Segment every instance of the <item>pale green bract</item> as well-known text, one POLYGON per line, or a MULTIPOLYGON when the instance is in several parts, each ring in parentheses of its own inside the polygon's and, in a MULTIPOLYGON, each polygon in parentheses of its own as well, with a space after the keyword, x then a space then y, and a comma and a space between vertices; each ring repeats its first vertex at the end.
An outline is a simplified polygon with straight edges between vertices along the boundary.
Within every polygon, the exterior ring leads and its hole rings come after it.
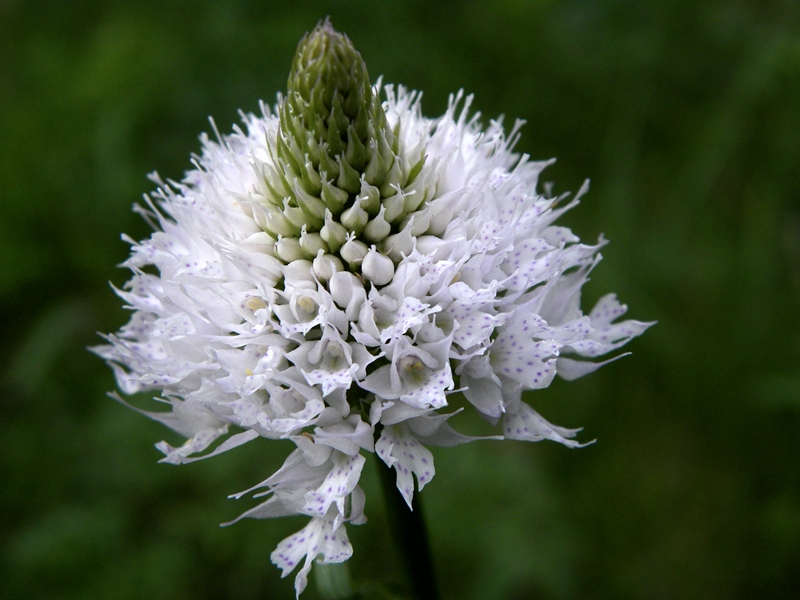
POLYGON ((134 312, 129 323, 94 350, 110 364, 125 395, 155 389, 172 407, 171 412, 143 412, 188 438, 180 448, 161 442, 162 462, 179 464, 210 457, 260 437, 291 440, 297 447, 279 471, 243 494, 254 491, 267 499, 239 517, 266 518, 300 514, 311 517, 306 527, 280 544, 271 557, 286 575, 302 563, 294 584, 298 595, 304 590, 313 559, 341 563, 353 554, 344 523, 364 523, 365 496, 358 484, 366 453, 374 452, 397 473, 397 486, 407 503, 435 474, 429 446, 450 446, 472 440, 448 426, 454 394, 462 394, 484 419, 501 427, 501 438, 534 441, 550 439, 574 448, 576 431, 551 425, 520 398, 523 391, 547 387, 556 374, 570 381, 606 364, 593 360, 619 348, 651 325, 633 320, 614 322, 626 311, 613 294, 602 297, 587 316, 580 311, 580 292, 605 240, 586 246, 568 229, 553 224, 559 216, 577 204, 587 185, 569 202, 538 194, 537 181, 547 162, 533 162, 512 152, 520 122, 507 137, 499 120, 482 129, 478 114, 469 115, 471 97, 452 96, 446 113, 438 119, 423 118, 418 93, 389 85, 370 85, 361 56, 326 21, 300 44, 286 100, 243 118, 245 127, 214 141, 203 135, 202 153, 181 183, 152 178, 159 187, 139 210, 156 230, 148 240, 132 243, 131 279, 118 294, 134 312))

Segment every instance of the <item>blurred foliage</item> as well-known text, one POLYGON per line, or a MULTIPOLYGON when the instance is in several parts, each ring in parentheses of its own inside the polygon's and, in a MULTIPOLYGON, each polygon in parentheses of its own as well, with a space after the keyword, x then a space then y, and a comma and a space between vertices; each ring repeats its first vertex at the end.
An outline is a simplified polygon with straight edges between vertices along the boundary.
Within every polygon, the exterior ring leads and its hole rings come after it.
MULTIPOLYGON (((557 383, 527 399, 553 423, 587 426, 582 438, 600 441, 576 452, 549 443, 485 442, 436 452, 437 478, 423 493, 444 598, 800 598, 800 9, 795 1, 605 0, 450 2, 115 2, 2 0, 0 8, 0 298, 5 333, 0 342, 0 469, 0 595, 4 598, 292 598, 292 578, 282 581, 268 557, 277 542, 303 524, 303 518, 216 527, 253 504, 224 498, 261 480, 281 463, 291 446, 258 441, 214 460, 176 468, 158 464, 153 442, 172 434, 104 396, 114 385, 110 370, 84 348, 98 342, 96 331, 114 331, 127 317, 106 282, 122 285, 128 274, 115 267, 129 252, 119 233, 145 238, 149 229, 129 208, 151 186, 144 175, 156 168, 165 176, 179 179, 211 114, 222 131, 283 89, 296 42, 326 14, 355 41, 374 77, 424 90, 423 110, 436 117, 459 87, 472 92, 485 120, 501 113, 527 121, 518 150, 559 161, 545 173, 561 192, 591 177, 594 189, 564 221, 589 241, 602 232, 612 241, 587 290, 586 305, 612 289, 631 306, 632 317, 660 323, 629 347, 635 354, 576 383, 557 383)), ((353 579, 393 585, 400 578, 373 469, 367 465, 368 525, 351 528, 353 579)))

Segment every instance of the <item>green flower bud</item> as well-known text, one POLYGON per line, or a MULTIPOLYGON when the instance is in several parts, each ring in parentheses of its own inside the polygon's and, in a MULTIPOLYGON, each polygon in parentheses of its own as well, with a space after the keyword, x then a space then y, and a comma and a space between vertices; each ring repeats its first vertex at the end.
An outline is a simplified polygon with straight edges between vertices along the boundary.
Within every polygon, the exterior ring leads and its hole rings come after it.
POLYGON ((283 212, 279 209, 271 205, 260 205, 256 221, 265 229, 265 231, 275 237, 279 235, 284 236, 295 236, 299 234, 300 228, 287 219, 283 212))
POLYGON ((240 242, 240 247, 252 252, 257 252, 269 255, 274 257, 275 251, 275 246, 276 238, 262 231, 253 234, 240 242))
POLYGON ((381 206, 379 213, 376 217, 369 221, 365 227, 363 233, 365 238, 370 241, 376 243, 381 241, 387 237, 391 232, 391 226, 384 217, 385 207, 381 206))
POLYGON ((364 61, 346 36, 334 30, 327 19, 305 36, 297 48, 288 81, 288 91, 277 109, 279 128, 269 151, 270 159, 253 165, 260 177, 251 196, 260 205, 253 209, 254 218, 272 238, 282 238, 275 246, 275 254, 285 260, 315 259, 320 253, 340 256, 352 268, 358 268, 369 243, 392 252, 392 260, 409 250, 409 223, 413 222, 415 232, 426 229, 429 216, 411 219, 435 192, 436 178, 426 175, 424 139, 401 151, 400 121, 391 128, 379 98, 372 88, 364 61))
POLYGON ((279 160, 282 164, 284 172, 287 177, 295 177, 302 172, 301 166, 305 161, 303 149, 299 146, 295 137, 287 136, 283 131, 278 134, 277 148, 279 160))
POLYGON ((308 219, 302 209, 295 205, 293 205, 287 202, 284 207, 283 214, 288 222, 292 224, 296 229, 297 233, 294 235, 298 235, 303 226, 307 224, 308 219))
POLYGON ((366 180, 362 180, 361 187, 358 198, 363 209, 372 217, 376 216, 379 212, 381 207, 381 198, 379 189, 366 180))
POLYGON ((383 197, 389 197, 397 193, 397 187, 402 188, 405 183, 405 179, 400 159, 399 157, 394 160, 381 185, 380 190, 383 197))
POLYGON ((313 196, 307 193, 299 183, 295 180, 294 192, 297 203, 305 216, 307 220, 307 224, 315 230, 319 230, 322 226, 324 222, 324 217, 326 209, 325 203, 318 197, 313 196))
POLYGON ((376 285, 381 286, 389 283, 393 278, 395 271, 394 264, 390 258, 376 251, 375 246, 373 246, 362 260, 361 270, 364 277, 376 285))
POLYGON ((344 266, 341 260, 336 256, 329 254, 325 254, 320 251, 314 260, 312 264, 314 272, 320 280, 326 282, 330 280, 336 272, 340 272, 344 270, 344 266))
POLYGON ((352 206, 343 212, 340 219, 342 224, 350 231, 355 232, 356 235, 360 235, 369 220, 369 214, 360 207, 360 202, 356 201, 352 206))
POLYGON ((394 195, 388 198, 383 201, 383 206, 385 209, 385 213, 384 217, 389 223, 393 223, 400 219, 404 214, 405 194, 399 194, 395 193, 394 195))
POLYGON ((358 268, 368 252, 367 246, 363 243, 351 237, 342 247, 340 251, 340 256, 354 269, 358 268))
POLYGON ((361 173, 366 163, 366 149, 363 143, 359 138, 353 124, 348 124, 348 142, 345 157, 346 161, 356 172, 361 173))
POLYGON ((300 246, 307 258, 313 258, 317 255, 319 251, 326 252, 329 250, 327 245, 319 233, 308 233, 304 228, 301 234, 299 241, 300 246))
POLYGON ((303 259, 297 259, 290 262, 283 267, 283 274, 285 279, 291 282, 292 286, 303 287, 310 289, 315 289, 316 285, 313 279, 312 270, 312 264, 309 260, 303 259))
POLYGON ((320 232, 321 237, 327 244, 331 252, 336 252, 346 242, 348 232, 346 228, 338 222, 334 221, 330 210, 327 210, 325 216, 325 223, 320 232))
POLYGON ((425 209, 410 214, 401 224, 400 229, 402 230, 408 227, 411 235, 415 237, 420 236, 426 232, 429 228, 432 216, 430 209, 426 207, 425 209))
POLYGON ((259 162, 255 166, 256 172, 260 174, 263 187, 259 186, 259 190, 265 199, 269 202, 277 206, 282 206, 284 198, 292 194, 282 170, 278 170, 271 164, 259 162))
POLYGON ((327 182, 323 182, 321 196, 327 207, 335 215, 339 215, 344 207, 349 197, 348 193, 326 181, 327 182))
POLYGON ((427 155, 423 155, 409 170, 407 181, 407 185, 413 183, 421 172, 424 165, 427 159, 427 155))
MULTIPOLYGON (((416 192, 416 198, 412 201, 419 207, 414 210, 422 210, 428 201, 429 201, 436 195, 437 185, 437 181, 435 177, 426 177, 424 181, 420 178, 413 184, 405 189, 408 192, 416 192)), ((408 203, 408 198, 406 201, 406 208, 407 212, 414 212, 408 203)))
MULTIPOLYGON (((319 156, 320 160, 319 167, 319 172, 325 177, 323 178, 333 180, 338 178, 340 168, 338 162, 329 156, 327 142, 319 142, 319 145, 315 140, 314 144, 317 144, 319 151, 315 156, 319 156)), ((311 144, 309 146, 311 149, 311 144)))
POLYGON ((393 261, 397 263, 401 260, 403 256, 408 256, 414 248, 414 238, 411 234, 410 227, 406 227, 398 233, 388 236, 381 244, 381 249, 384 254, 389 256, 393 261))
POLYGON ((342 189, 352 194, 354 194, 360 190, 360 174, 344 159, 342 154, 336 158, 340 168, 339 176, 337 179, 337 186, 342 189))
POLYGON ((281 237, 276 244, 276 253, 278 257, 286 263, 305 258, 305 255, 301 247, 298 239, 293 237, 281 237))
POLYGON ((377 149, 377 142, 372 146, 370 147, 371 157, 366 167, 365 171, 366 181, 373 186, 378 186, 382 184, 386 172, 385 163, 381 154, 377 149))
POLYGON ((302 180, 305 191, 310 194, 316 196, 320 195, 322 188, 322 181, 320 175, 317 170, 308 158, 306 154, 306 161, 303 166, 302 180))

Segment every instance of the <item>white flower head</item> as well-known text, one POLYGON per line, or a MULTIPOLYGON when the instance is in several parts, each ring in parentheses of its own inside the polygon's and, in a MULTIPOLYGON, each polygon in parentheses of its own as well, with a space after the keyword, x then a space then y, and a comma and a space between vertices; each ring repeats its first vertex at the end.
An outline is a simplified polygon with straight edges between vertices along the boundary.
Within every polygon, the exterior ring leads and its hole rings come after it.
POLYGON ((451 445, 470 440, 447 425, 452 395, 459 393, 506 438, 533 441, 549 439, 574 447, 576 431, 551 425, 520 398, 523 391, 547 387, 556 375, 573 380, 603 365, 597 358, 619 348, 650 325, 632 320, 617 322, 627 309, 612 295, 606 296, 585 316, 580 308, 580 292, 605 240, 589 246, 554 221, 578 202, 587 185, 569 202, 537 193, 538 175, 550 162, 535 162, 512 152, 519 122, 507 137, 499 120, 485 128, 469 112, 471 98, 456 94, 438 120, 422 117, 418 93, 369 81, 364 63, 348 39, 325 22, 302 40, 294 60, 287 94, 273 109, 262 104, 262 115, 244 115, 244 127, 214 141, 202 136, 202 153, 181 183, 152 178, 158 186, 141 211, 156 230, 150 238, 132 245, 130 281, 118 293, 133 311, 131 321, 94 351, 110 363, 123 393, 157 390, 173 409, 166 413, 146 413, 188 438, 180 448, 160 442, 165 462, 178 464, 212 456, 259 437, 291 439, 297 447, 279 471, 254 488, 267 499, 241 516, 259 518, 304 514, 312 518, 306 528, 281 543, 271 557, 286 575, 302 562, 295 586, 302 593, 312 561, 341 562, 353 553, 343 524, 364 522, 364 495, 358 484, 365 453, 375 453, 397 473, 397 487, 407 502, 435 475, 429 445, 451 445), (229 424, 243 431, 227 437, 229 424))

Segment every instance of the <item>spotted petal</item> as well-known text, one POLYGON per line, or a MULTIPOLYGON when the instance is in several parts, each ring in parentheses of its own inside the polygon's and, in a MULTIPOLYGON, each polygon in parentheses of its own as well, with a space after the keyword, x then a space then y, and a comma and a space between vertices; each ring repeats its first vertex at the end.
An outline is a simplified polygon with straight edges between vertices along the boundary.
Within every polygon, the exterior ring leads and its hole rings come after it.
POLYGON ((325 564, 342 562, 351 557, 353 551, 344 527, 334 529, 333 522, 323 517, 318 517, 312 519, 302 530, 283 540, 271 554, 271 561, 282 570, 282 578, 292 572, 302 560, 303 564, 295 579, 295 589, 298 598, 307 585, 307 578, 311 568, 312 562, 317 556, 322 555, 320 562, 325 564))
POLYGON ((390 467, 394 468, 397 474, 397 487, 410 509, 414 488, 413 474, 417 480, 417 488, 420 492, 425 484, 431 480, 435 473, 432 454, 411 434, 406 424, 402 423, 397 425, 385 426, 376 445, 376 451, 381 459, 390 467))

